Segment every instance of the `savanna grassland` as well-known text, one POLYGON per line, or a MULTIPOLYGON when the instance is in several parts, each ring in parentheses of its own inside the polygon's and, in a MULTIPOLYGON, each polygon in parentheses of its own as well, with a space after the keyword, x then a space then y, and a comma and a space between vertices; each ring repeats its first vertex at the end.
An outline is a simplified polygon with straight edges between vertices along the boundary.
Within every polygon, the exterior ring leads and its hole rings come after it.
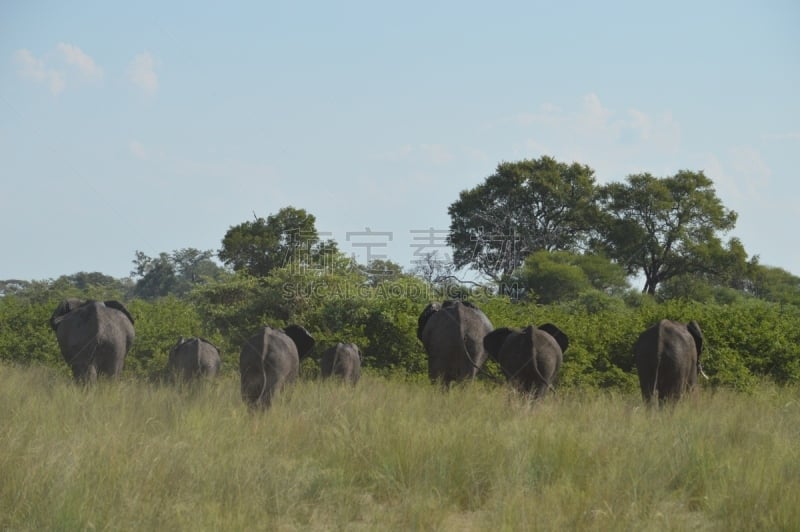
POLYGON ((443 392, 432 385, 366 374, 355 388, 304 378, 282 395, 269 412, 252 413, 241 403, 236 376, 226 375, 215 382, 181 389, 130 378, 85 389, 75 385, 68 376, 51 368, 1 364, 0 375, 0 528, 10 530, 388 530, 797 530, 800 526, 800 389, 761 384, 748 392, 704 389, 671 409, 645 409, 638 395, 615 391, 564 389, 534 406, 500 386, 477 382, 443 392))

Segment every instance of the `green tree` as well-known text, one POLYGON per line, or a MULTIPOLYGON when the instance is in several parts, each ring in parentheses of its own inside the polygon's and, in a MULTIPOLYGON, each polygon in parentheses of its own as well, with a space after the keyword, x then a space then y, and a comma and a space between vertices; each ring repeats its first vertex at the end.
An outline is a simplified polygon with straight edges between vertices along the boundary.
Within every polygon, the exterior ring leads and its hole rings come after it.
POLYGON ((14 295, 29 302, 44 302, 53 303, 68 297, 75 297, 83 299, 90 299, 105 300, 112 299, 123 300, 129 295, 133 288, 133 281, 129 278, 118 279, 99 272, 78 272, 70 275, 62 275, 55 279, 38 280, 32 281, 14 280, 0 281, 0 297, 14 295))
POLYGON ((142 252, 137 250, 131 275, 139 278, 133 290, 134 296, 146 299, 152 299, 169 295, 185 296, 195 285, 213 280, 219 280, 224 277, 226 273, 224 269, 212 260, 213 254, 212 250, 201 251, 194 248, 184 248, 171 253, 161 252, 158 257, 150 257, 142 252))
POLYGON ((781 268, 755 264, 752 268, 750 275, 751 281, 750 292, 758 298, 779 303, 786 303, 800 306, 800 278, 781 268))
POLYGON ((716 194, 711 180, 702 173, 683 170, 671 177, 657 178, 648 173, 630 175, 625 183, 612 183, 600 188, 600 204, 605 217, 604 223, 597 226, 606 255, 625 267, 629 275, 643 273, 645 277, 644 293, 655 294, 659 283, 683 274, 721 272, 725 267, 719 259, 726 254, 717 233, 727 231, 734 227, 738 214, 725 208, 716 194))
POLYGON ((596 290, 609 294, 618 294, 629 288, 624 269, 618 265, 599 255, 589 254, 577 254, 563 251, 559 252, 537 251, 529 255, 525 260, 524 265, 505 281, 503 290, 519 297, 524 295, 544 304, 574 299, 584 292, 596 290))
POLYGON ((152 258, 137 250, 134 262, 136 268, 131 275, 142 276, 136 283, 133 296, 145 299, 152 299, 165 296, 173 292, 178 284, 175 268, 169 253, 161 252, 158 257, 152 258))
POLYGON ((218 256, 226 264, 238 272, 245 272, 254 276, 267 276, 273 269, 286 266, 301 269, 325 268, 329 260, 338 260, 338 249, 334 240, 321 241, 315 225, 315 217, 303 209, 286 207, 266 219, 259 217, 254 220, 231 227, 224 236, 218 256))
POLYGON ((461 192, 458 200, 451 204, 448 210, 451 220, 448 242, 454 249, 453 262, 457 269, 468 266, 494 280, 498 281, 521 265, 525 257, 535 250, 577 250, 581 245, 594 218, 595 186, 594 172, 590 167, 576 163, 568 165, 546 156, 510 163, 506 162, 499 164, 495 172, 477 187, 461 192))

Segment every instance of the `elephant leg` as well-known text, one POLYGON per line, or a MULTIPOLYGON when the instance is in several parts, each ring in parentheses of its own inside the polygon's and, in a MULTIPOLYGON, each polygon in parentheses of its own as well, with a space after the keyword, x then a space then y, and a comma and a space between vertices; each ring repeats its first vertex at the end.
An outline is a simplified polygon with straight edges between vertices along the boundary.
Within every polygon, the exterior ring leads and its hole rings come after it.
POLYGON ((549 384, 546 382, 538 382, 540 383, 535 383, 533 391, 533 395, 534 399, 540 399, 545 397, 549 389, 549 384))
POLYGON ((283 377, 274 375, 274 373, 267 373, 266 378, 265 389, 260 399, 260 403, 262 408, 266 409, 270 408, 274 399, 281 391, 285 384, 285 378, 283 377))
POLYGON ((83 384, 95 384, 97 377, 97 372, 94 364, 75 364, 71 366, 74 380, 78 383, 83 384))
POLYGON ((645 403, 650 403, 653 397, 653 382, 647 382, 644 378, 640 378, 640 387, 642 398, 645 403))
POLYGON ((638 376, 639 378, 640 388, 643 401, 648 404, 651 403, 654 398, 656 391, 656 373, 655 364, 648 364, 645 360, 637 359, 638 376))
POLYGON ((113 378, 117 376, 121 373, 123 359, 117 357, 112 354, 105 353, 101 356, 98 356, 97 363, 97 370, 99 374, 113 378))
POLYGON ((670 367, 662 364, 659 372, 657 385, 659 397, 659 402, 662 404, 671 401, 679 400, 685 389, 686 382, 682 375, 677 371, 670 367))

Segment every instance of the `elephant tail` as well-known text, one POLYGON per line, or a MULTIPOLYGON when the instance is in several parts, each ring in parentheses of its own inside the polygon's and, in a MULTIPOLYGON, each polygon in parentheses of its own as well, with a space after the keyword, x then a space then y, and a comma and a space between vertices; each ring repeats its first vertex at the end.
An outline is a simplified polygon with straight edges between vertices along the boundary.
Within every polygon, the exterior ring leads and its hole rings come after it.
POLYGON ((462 336, 462 341, 465 353, 467 358, 470 363, 476 370, 496 383, 503 384, 503 382, 495 376, 487 372, 483 367, 478 365, 473 359, 468 346, 469 344, 468 339, 466 335, 462 336))
MULTIPOLYGON (((658 384, 659 372, 662 360, 662 350, 659 348, 656 353, 656 364, 651 393, 651 397, 656 397, 658 390, 658 384)), ((660 402, 660 396, 659 399, 660 402)))
POLYGON ((531 346, 532 358, 530 362, 537 377, 538 378, 547 385, 548 390, 556 393, 555 389, 551 383, 542 375, 538 367, 538 358, 537 356, 538 350, 536 346, 534 337, 536 328, 531 324, 526 331, 527 341, 529 341, 531 346))

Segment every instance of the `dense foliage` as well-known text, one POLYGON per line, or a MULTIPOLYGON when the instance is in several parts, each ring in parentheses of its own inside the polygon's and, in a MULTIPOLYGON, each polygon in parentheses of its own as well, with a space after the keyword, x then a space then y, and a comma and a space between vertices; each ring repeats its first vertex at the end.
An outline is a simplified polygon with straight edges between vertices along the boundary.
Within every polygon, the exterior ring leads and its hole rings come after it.
POLYGON ((222 241, 222 247, 218 255, 221 260, 235 271, 257 276, 266 275, 274 269, 289 266, 300 268, 323 264, 326 257, 337 252, 336 244, 333 240, 322 241, 315 225, 315 216, 302 209, 286 207, 266 219, 258 217, 253 221, 249 221, 230 228, 226 233, 222 241))
POLYGON ((626 183, 611 183, 601 188, 599 194, 604 219, 599 229, 602 246, 608 255, 625 267, 629 274, 643 273, 645 280, 644 292, 655 295, 658 284, 678 275, 691 274, 721 273, 722 266, 726 264, 726 251, 716 233, 733 229, 737 217, 736 213, 725 208, 717 196, 712 181, 701 172, 681 171, 673 176, 657 178, 647 173, 628 176, 626 183))
MULTIPOLYGON (((126 373, 147 377, 160 376, 170 348, 181 334, 206 336, 222 348, 224 372, 236 370, 241 343, 261 324, 282 325, 302 323, 318 340, 311 358, 303 364, 307 371, 316 372, 316 357, 338 340, 352 341, 361 346, 368 370, 424 381, 427 358, 416 336, 416 321, 427 302, 448 297, 417 277, 400 274, 379 282, 355 268, 336 272, 300 271, 280 267, 267 276, 234 275, 228 280, 197 285, 186 298, 167 297, 151 301, 135 299, 127 303, 136 321, 137 338, 126 363, 126 373)), ((554 322, 571 338, 560 380, 562 386, 614 387, 629 390, 637 387, 631 347, 640 332, 659 319, 698 320, 706 336, 706 349, 702 356, 711 385, 727 385, 747 390, 761 377, 780 383, 800 381, 800 307, 765 301, 743 296, 727 303, 672 300, 660 303, 650 296, 627 293, 615 296, 594 288, 546 305, 472 290, 472 301, 481 307, 496 327, 554 322)), ((66 370, 47 320, 64 292, 56 289, 43 293, 13 294, 0 298, 0 359, 22 363, 42 363, 66 370)), ((471 291, 461 286, 460 296, 471 291)), ((498 373, 491 362, 488 371, 498 373)))
POLYGON ((495 172, 475 188, 461 192, 459 199, 449 207, 451 222, 448 242, 454 249, 454 262, 456 267, 469 266, 496 281, 519 267, 527 255, 538 250, 575 250, 586 236, 594 215, 593 206, 596 194, 594 171, 587 166, 576 163, 568 165, 545 156, 539 159, 500 163, 495 172))

